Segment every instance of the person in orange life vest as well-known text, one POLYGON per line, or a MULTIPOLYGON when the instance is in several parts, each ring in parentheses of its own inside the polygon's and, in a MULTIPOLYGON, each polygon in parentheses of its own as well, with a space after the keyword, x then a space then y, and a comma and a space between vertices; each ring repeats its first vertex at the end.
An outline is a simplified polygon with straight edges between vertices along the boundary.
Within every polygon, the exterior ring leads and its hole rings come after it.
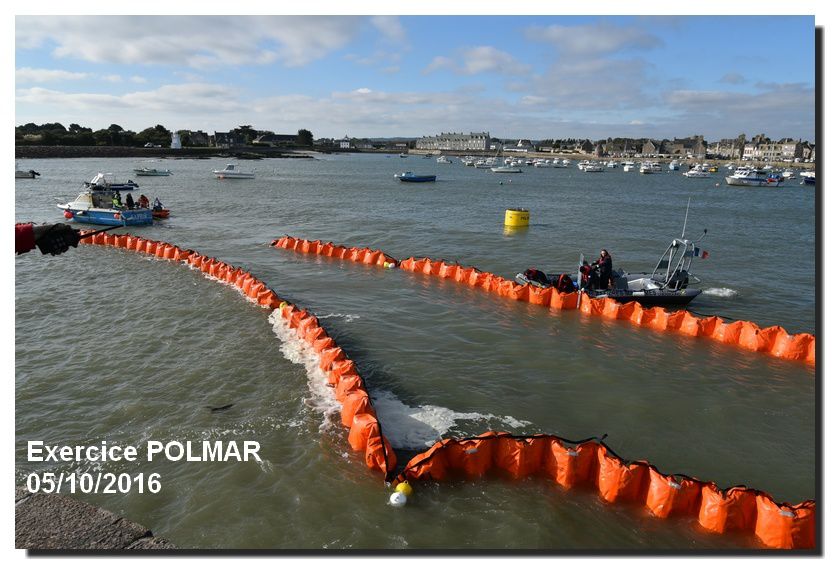
POLYGON ((15 254, 23 254, 33 249, 37 246, 43 254, 57 255, 66 251, 71 247, 77 247, 80 235, 79 231, 63 223, 36 226, 31 223, 15 224, 15 254))

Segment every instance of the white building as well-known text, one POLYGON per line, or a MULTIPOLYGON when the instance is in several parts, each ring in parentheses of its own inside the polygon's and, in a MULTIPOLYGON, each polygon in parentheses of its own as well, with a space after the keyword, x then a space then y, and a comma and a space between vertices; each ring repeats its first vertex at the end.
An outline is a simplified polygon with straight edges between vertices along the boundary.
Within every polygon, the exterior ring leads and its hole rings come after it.
POLYGON ((415 146, 417 150, 464 151, 488 151, 490 148, 490 136, 488 132, 472 132, 468 134, 458 133, 442 133, 437 136, 431 136, 423 137, 418 139, 415 146))

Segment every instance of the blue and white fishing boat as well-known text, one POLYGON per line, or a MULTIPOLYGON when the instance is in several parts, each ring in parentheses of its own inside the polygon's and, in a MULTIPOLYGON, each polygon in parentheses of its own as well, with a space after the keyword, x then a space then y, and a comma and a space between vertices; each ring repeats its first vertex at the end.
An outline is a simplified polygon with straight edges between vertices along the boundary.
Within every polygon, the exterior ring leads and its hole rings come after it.
POLYGON ((804 171, 799 174, 802 179, 799 185, 803 185, 816 186, 816 175, 815 171, 804 171))
POLYGON ((733 175, 724 177, 727 185, 740 186, 769 187, 778 187, 781 183, 779 177, 762 169, 746 166, 737 169, 733 175))
POLYGON ((123 208, 116 208, 113 204, 114 191, 96 190, 86 189, 73 201, 62 204, 57 204, 57 208, 63 209, 65 218, 70 219, 78 223, 104 225, 112 226, 121 224, 125 226, 146 225, 153 223, 153 214, 151 209, 136 207, 132 209, 123 208))
POLYGON ((400 174, 396 174, 393 176, 403 182, 432 182, 436 181, 436 175, 417 175, 410 171, 400 174))

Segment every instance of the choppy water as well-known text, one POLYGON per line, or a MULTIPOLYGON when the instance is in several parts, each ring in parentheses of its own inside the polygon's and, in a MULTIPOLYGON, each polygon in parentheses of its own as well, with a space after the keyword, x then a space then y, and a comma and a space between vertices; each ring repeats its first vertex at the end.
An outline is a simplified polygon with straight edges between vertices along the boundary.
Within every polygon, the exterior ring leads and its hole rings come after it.
MULTIPOLYGON (((256 180, 217 181, 209 174, 225 160, 167 160, 173 177, 139 179, 143 194, 161 198, 174 213, 169 221, 133 231, 248 268, 281 296, 310 309, 361 368, 387 436, 397 448, 420 449, 438 438, 498 430, 552 433, 574 439, 609 433, 608 443, 626 458, 648 459, 664 472, 682 472, 723 485, 746 484, 792 502, 815 497, 815 369, 717 344, 507 301, 446 281, 268 248, 269 241, 284 234, 383 249, 394 257, 425 256, 454 260, 509 277, 527 267, 574 270, 580 251, 593 258, 601 247, 612 251, 615 267, 649 271, 674 234, 680 234, 687 199, 691 197, 688 236, 710 231, 702 245, 712 256, 694 264, 706 290, 690 307, 691 311, 784 326, 790 332, 815 332, 815 208, 813 188, 750 189, 725 186, 722 173, 709 180, 692 180, 673 173, 644 176, 619 170, 587 174, 575 169, 527 169, 522 175, 498 174, 416 158, 335 154, 315 160, 267 160, 242 164, 258 171, 256 180), (502 232, 503 210, 516 205, 531 210, 531 228, 512 236, 502 232), (399 184, 391 175, 408 169, 439 174, 435 184, 399 184)), ((25 462, 25 441, 35 438, 53 444, 140 444, 147 440, 258 439, 265 462, 236 464, 167 462, 101 465, 106 472, 160 472, 164 489, 158 494, 80 496, 143 524, 182 547, 221 548, 695 549, 752 547, 755 540, 707 534, 690 521, 651 519, 639 508, 604 504, 590 491, 565 492, 546 481, 419 484, 408 508, 390 509, 382 484, 348 448, 335 403, 303 349, 269 324, 267 312, 246 302, 238 293, 183 266, 113 249, 83 247, 56 258, 33 253, 15 258, 17 481, 33 470, 75 470, 73 463, 40 465, 25 462), (215 414, 204 407, 230 404, 234 407, 215 414)), ((129 178, 138 161, 126 159, 21 160, 21 168, 41 172, 40 180, 16 180, 16 221, 60 221, 57 201, 71 199, 98 170, 129 178)))

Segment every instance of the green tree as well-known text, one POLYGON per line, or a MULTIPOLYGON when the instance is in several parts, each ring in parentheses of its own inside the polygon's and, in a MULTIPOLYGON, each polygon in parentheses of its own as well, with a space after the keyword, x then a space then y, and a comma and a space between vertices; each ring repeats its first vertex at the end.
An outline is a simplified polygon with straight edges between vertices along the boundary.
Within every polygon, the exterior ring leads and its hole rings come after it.
POLYGON ((298 130, 297 141, 298 144, 305 147, 313 147, 313 134, 309 130, 305 129, 298 130))
POLYGON ((183 148, 184 147, 192 147, 192 142, 188 130, 180 130, 176 133, 178 133, 183 148))

